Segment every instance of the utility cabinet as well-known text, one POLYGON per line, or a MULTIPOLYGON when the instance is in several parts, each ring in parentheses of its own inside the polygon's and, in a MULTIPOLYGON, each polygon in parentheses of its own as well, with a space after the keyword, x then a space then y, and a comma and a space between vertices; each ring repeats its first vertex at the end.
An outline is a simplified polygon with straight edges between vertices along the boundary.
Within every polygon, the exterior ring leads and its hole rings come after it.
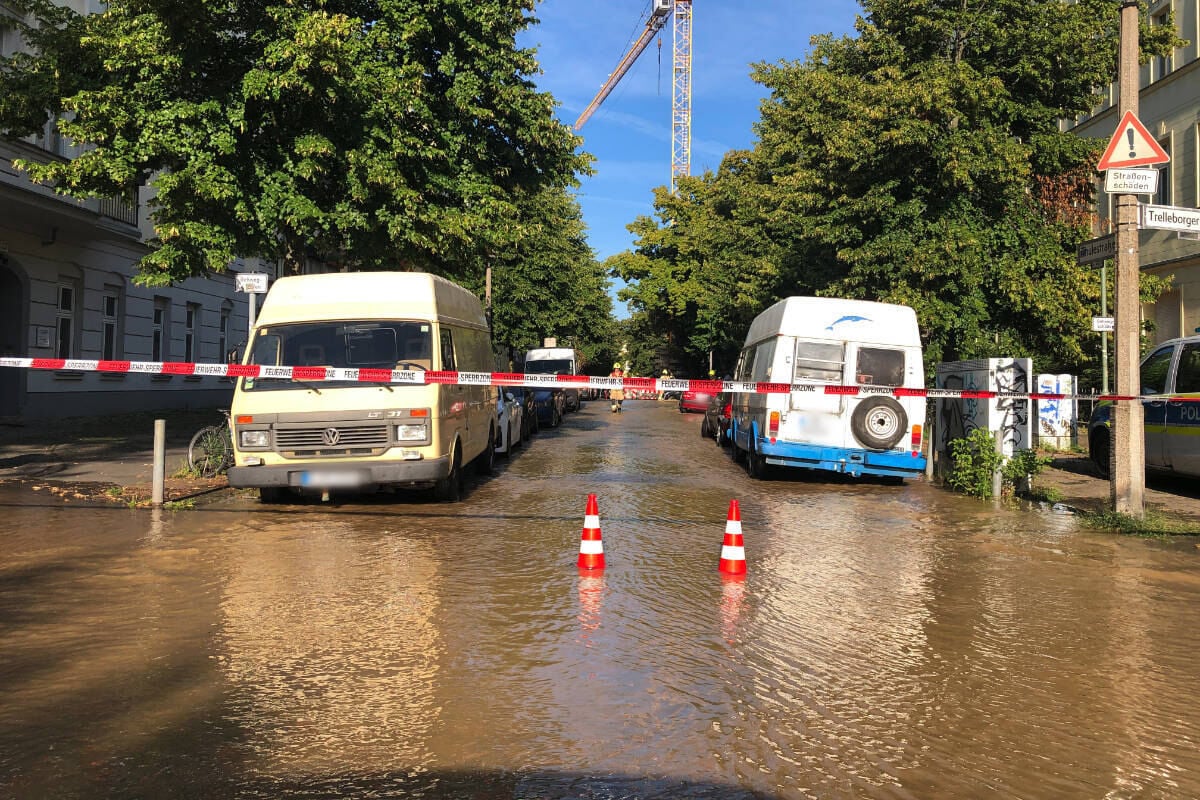
MULTIPOLYGON (((1003 431, 1002 447, 1005 456, 1010 457, 1017 451, 1034 447, 1030 400, 1005 398, 977 399, 937 398, 935 406, 934 447, 938 460, 948 459, 950 441, 966 437, 974 429, 981 428, 993 433, 1003 431)), ((1004 357, 940 363, 936 366, 935 387, 940 389, 1030 393, 1033 385, 1032 359, 1004 357)))

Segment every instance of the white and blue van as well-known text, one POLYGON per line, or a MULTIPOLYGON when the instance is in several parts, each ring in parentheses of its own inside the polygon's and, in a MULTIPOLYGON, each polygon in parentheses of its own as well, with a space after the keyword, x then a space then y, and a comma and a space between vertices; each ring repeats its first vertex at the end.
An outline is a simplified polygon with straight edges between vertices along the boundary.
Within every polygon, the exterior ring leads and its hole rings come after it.
POLYGON ((751 324, 736 368, 735 381, 792 384, 792 391, 773 393, 734 393, 730 434, 735 460, 747 462, 750 475, 763 478, 769 465, 829 471, 853 476, 870 475, 903 478, 923 476, 927 462, 921 450, 926 401, 923 396, 894 396, 888 388, 924 389, 924 364, 915 312, 907 306, 838 298, 788 297, 762 312, 751 324), (861 386, 886 387, 864 397, 855 390, 861 386), (847 388, 827 392, 824 385, 847 388))

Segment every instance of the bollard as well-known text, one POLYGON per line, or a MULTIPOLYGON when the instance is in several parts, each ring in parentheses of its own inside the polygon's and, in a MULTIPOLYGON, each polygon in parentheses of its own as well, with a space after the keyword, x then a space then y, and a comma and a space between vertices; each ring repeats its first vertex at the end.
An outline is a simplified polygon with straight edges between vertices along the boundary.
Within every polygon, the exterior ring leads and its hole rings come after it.
POLYGON ((161 506, 164 501, 165 469, 165 427, 166 423, 164 419, 155 419, 154 424, 152 491, 152 505, 161 506))

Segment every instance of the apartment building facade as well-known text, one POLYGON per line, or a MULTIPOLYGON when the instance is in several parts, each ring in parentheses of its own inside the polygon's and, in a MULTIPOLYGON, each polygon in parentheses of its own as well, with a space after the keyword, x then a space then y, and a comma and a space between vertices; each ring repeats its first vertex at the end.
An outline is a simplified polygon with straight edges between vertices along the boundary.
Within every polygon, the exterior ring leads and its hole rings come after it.
MULTIPOLYGON (((146 288, 133 283, 136 262, 148 252, 145 242, 153 235, 146 213, 147 189, 132 197, 74 200, 35 183, 12 166, 15 159, 42 160, 73 158, 81 151, 57 133, 52 120, 40 134, 21 139, 0 136, 0 355, 52 358, 151 361, 224 362, 228 353, 246 341, 249 295, 236 292, 235 271, 275 273, 274 265, 245 259, 230 265, 230 272, 191 279, 169 288, 146 288)), ((0 419, 69 416, 171 408, 207 408, 228 404, 233 388, 228 380, 208 377, 36 370, 0 367, 0 419)), ((0 52, 7 56, 23 45, 18 32, 0 23, 0 52)), ((97 13, 104 7, 98 0, 58 0, 79 13, 97 13)), ((0 0, 0 22, 17 14, 4 0, 0 0)))
MULTIPOLYGON (((1148 20, 1155 25, 1167 25, 1173 11, 1175 28, 1188 45, 1140 67, 1139 118, 1171 158, 1168 164, 1160 166, 1158 194, 1138 197, 1144 203, 1194 208, 1200 205, 1200 13, 1200 0, 1151 0, 1148 20)), ((1139 231, 1139 258, 1141 271, 1169 279, 1170 287, 1155 303, 1142 306, 1143 320, 1152 323, 1143 346, 1150 347, 1169 338, 1195 333, 1200 326, 1200 241, 1169 231, 1146 229, 1139 231)), ((1119 121, 1117 84, 1113 83, 1101 93, 1102 101, 1090 114, 1063 123, 1064 130, 1104 140, 1111 138, 1119 121)), ((1104 193, 1102 183, 1097 196, 1097 236, 1115 230, 1115 197, 1104 193)))

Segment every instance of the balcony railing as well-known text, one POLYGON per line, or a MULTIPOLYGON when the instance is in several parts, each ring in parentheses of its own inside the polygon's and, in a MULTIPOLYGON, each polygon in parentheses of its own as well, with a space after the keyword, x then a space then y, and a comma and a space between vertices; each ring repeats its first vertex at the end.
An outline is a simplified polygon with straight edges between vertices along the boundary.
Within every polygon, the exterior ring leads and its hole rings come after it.
POLYGON ((138 205, 135 198, 132 194, 124 197, 114 197, 98 198, 98 211, 100 215, 134 226, 138 225, 138 205))

